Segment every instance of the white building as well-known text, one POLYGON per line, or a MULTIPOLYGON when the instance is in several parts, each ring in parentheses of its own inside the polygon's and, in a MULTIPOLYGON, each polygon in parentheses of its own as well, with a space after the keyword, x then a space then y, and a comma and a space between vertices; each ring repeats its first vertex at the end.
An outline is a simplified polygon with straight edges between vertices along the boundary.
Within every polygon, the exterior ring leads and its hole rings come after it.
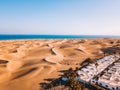
POLYGON ((91 83, 97 84, 111 90, 120 90, 120 60, 116 61, 118 62, 115 62, 113 66, 111 67, 110 68, 107 72, 106 70, 106 73, 102 75, 102 76, 97 79, 99 80, 91 79, 91 83))
POLYGON ((108 56, 107 56, 99 60, 98 60, 95 62, 91 64, 90 64, 87 66, 83 68, 77 72, 78 74, 78 78, 81 82, 90 83, 88 82, 99 85, 111 90, 120 90, 120 60, 118 60, 120 57, 119 55, 110 55, 108 56), (106 73, 100 77, 98 77, 98 80, 94 79, 95 76, 99 76, 97 75, 99 74, 103 71, 105 70, 106 72, 106 73), (113 64, 114 62, 114 66, 107 71, 105 69, 108 67, 113 64))

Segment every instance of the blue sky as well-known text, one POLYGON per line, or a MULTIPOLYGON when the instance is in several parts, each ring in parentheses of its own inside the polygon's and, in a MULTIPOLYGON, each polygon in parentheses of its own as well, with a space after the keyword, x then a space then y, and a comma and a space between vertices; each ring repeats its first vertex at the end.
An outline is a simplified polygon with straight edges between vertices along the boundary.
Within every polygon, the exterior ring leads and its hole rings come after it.
POLYGON ((61 34, 86 35, 120 35, 120 0, 0 0, 0 34, 61 34))

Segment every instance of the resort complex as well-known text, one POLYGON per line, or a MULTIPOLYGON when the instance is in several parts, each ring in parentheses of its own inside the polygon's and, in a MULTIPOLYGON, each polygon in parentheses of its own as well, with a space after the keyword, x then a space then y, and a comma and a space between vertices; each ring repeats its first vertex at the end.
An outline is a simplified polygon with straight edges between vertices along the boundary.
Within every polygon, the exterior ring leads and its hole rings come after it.
POLYGON ((104 58, 100 59, 95 62, 84 67, 77 71, 77 75, 78 73, 77 77, 80 82, 93 85, 97 85, 106 89, 111 90, 120 90, 120 57, 119 53, 117 56, 116 54, 114 55, 105 56, 104 58))

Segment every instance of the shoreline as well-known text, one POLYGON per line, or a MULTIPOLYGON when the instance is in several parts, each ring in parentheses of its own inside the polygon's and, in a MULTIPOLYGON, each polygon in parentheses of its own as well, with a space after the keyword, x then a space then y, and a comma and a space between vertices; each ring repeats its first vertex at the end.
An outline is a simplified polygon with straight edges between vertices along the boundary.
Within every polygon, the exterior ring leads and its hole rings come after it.
POLYGON ((89 39, 100 38, 112 38, 119 39, 120 37, 120 36, 108 35, 19 35, 15 34, 17 35, 13 34, 15 35, 9 34, 4 34, 6 35, 2 34, 0 36, 0 40, 16 40, 27 39, 25 40, 30 39, 48 39, 46 40, 51 39, 87 39, 91 38, 89 39))

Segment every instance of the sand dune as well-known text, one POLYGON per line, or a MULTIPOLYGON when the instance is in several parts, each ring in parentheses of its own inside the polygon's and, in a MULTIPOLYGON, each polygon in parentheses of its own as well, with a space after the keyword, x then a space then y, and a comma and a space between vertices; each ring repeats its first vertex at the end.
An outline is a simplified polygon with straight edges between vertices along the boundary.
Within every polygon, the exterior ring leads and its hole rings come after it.
POLYGON ((104 48, 111 47, 119 44, 118 39, 61 39, 57 40, 12 40, 0 41, 0 90, 40 90, 41 86, 38 84, 46 80, 44 79, 50 78, 54 78, 59 77, 60 72, 57 71, 64 70, 65 70, 71 67, 76 68, 74 67, 79 66, 82 61, 89 57, 90 58, 95 58, 99 55, 103 56, 102 48, 104 48))

